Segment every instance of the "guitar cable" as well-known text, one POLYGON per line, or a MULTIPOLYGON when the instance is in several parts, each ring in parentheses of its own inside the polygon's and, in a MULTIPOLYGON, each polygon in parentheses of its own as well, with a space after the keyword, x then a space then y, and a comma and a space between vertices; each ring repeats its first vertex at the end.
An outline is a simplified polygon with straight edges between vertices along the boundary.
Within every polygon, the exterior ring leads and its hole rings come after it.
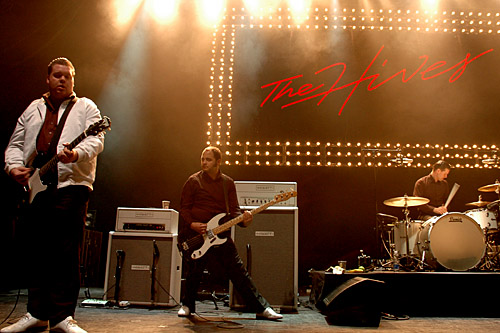
POLYGON ((20 299, 21 289, 18 289, 18 290, 15 303, 11 311, 7 316, 0 324, 0 325, 4 324, 8 320, 15 310, 17 306, 19 299, 20 299))

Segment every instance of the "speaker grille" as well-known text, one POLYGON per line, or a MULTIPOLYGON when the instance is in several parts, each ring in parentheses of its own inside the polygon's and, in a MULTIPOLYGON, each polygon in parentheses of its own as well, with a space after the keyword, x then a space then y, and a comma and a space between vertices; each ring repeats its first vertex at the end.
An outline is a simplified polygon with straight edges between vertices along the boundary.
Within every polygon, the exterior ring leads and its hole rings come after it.
MULTIPOLYGON (((269 302, 273 307, 291 310, 296 310, 298 301, 297 258, 297 246, 298 208, 276 208, 272 207, 255 216, 251 225, 247 228, 235 227, 233 231, 233 237, 239 254, 249 271, 259 291, 269 302)), ((230 307, 235 308, 241 308, 245 306, 244 302, 234 289, 231 283, 230 288, 230 307)))
POLYGON ((179 302, 180 296, 181 264, 181 257, 176 248, 177 236, 162 234, 147 234, 120 232, 110 232, 108 247, 108 254, 106 271, 104 299, 115 300, 115 289, 117 281, 116 270, 118 258, 117 251, 122 251, 123 255, 121 272, 119 280, 119 301, 128 301, 132 304, 148 305, 148 304, 173 306, 179 302), (155 273, 154 292, 151 291, 154 247, 154 241, 157 246, 159 255, 155 265, 156 269, 155 273))

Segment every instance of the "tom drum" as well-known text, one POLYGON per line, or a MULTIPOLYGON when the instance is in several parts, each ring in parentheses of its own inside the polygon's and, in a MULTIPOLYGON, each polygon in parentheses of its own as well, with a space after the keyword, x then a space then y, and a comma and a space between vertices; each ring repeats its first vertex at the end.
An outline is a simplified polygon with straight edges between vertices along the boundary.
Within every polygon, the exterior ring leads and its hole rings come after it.
POLYGON ((486 228, 489 229, 497 229, 497 221, 494 212, 489 210, 485 208, 476 208, 478 209, 474 209, 466 211, 465 214, 471 217, 479 224, 482 229, 486 228))
POLYGON ((417 236, 417 245, 420 255, 427 264, 436 269, 439 264, 446 268, 456 271, 465 271, 475 267, 481 260, 485 253, 486 245, 483 232, 480 226, 474 219, 467 215, 460 213, 447 213, 440 216, 435 216, 423 223, 422 227, 417 236))
POLYGON ((399 254, 404 255, 418 255, 418 250, 416 246, 417 236, 421 228, 423 221, 419 220, 413 221, 408 223, 407 231, 408 237, 408 243, 410 251, 407 251, 407 247, 405 227, 405 222, 399 222, 395 223, 394 230, 394 238, 395 248, 399 254))

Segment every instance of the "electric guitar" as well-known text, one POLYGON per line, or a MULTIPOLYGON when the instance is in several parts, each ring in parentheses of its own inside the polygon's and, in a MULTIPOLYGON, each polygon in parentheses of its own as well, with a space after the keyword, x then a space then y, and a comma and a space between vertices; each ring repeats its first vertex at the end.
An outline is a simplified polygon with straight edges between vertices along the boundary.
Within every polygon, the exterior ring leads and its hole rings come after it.
MULTIPOLYGON (((218 237, 217 235, 229 229, 233 226, 243 221, 243 215, 239 216, 219 225, 219 221, 226 216, 226 213, 220 213, 212 218, 207 224, 207 229, 206 233, 197 235, 189 239, 178 244, 178 248, 185 258, 198 259, 202 257, 212 246, 223 244, 228 239, 218 237)), ((275 195, 273 200, 258 207, 249 212, 253 215, 258 214, 269 207, 283 201, 285 201, 293 197, 297 196, 297 192, 293 190, 289 190, 289 191, 275 195)))
MULTIPOLYGON (((57 155, 55 155, 46 163, 40 168, 35 170, 29 179, 28 184, 26 189, 29 193, 29 204, 31 204, 38 193, 43 191, 48 187, 43 183, 43 178, 50 170, 56 166, 59 161, 57 155)), ((95 136, 107 129, 109 129, 111 125, 111 120, 106 115, 102 119, 96 122, 89 126, 87 130, 82 133, 67 146, 68 149, 71 150, 79 144, 84 139, 89 136, 95 136)))

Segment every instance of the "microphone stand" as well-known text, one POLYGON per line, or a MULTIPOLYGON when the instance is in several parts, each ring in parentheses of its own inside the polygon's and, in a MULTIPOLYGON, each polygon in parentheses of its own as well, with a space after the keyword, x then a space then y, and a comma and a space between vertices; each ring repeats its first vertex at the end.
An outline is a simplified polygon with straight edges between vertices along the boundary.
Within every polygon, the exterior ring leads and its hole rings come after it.
POLYGON ((125 256, 125 252, 122 250, 117 250, 116 252, 117 258, 117 260, 115 272, 115 281, 116 279, 114 297, 115 304, 119 304, 119 297, 120 287, 121 273, 123 262, 125 256))
POLYGON ((151 307, 154 307, 155 303, 155 289, 156 273, 157 267, 156 269, 158 259, 160 255, 160 253, 157 245, 155 240, 153 240, 153 256, 151 274, 151 289, 150 287, 151 296, 150 301, 151 299, 151 307))

